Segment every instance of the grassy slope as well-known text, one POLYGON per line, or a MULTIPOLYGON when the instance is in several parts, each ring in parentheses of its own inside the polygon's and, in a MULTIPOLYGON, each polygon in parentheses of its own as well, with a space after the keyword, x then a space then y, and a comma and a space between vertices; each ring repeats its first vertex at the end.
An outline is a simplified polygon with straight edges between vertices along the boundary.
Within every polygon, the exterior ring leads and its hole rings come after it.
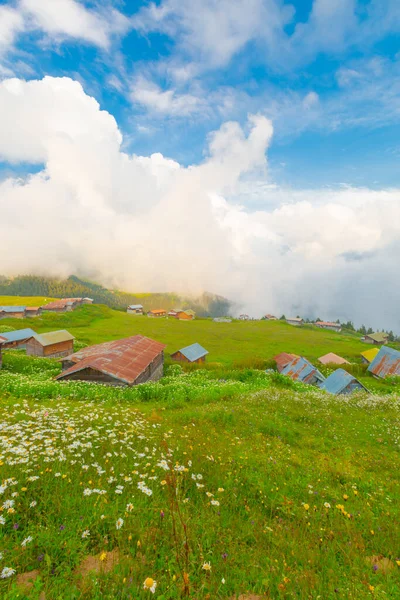
POLYGON ((0 296, 0 306, 42 306, 54 300, 54 298, 33 296, 0 296))
POLYGON ((79 339, 87 343, 92 344, 137 334, 142 334, 163 342, 167 344, 166 353, 171 353, 180 348, 195 342, 202 344, 209 352, 208 360, 228 365, 237 360, 259 358, 269 359, 280 352, 285 351, 303 355, 312 360, 328 352, 334 352, 350 360, 360 361, 360 353, 367 347, 355 336, 335 333, 306 327, 297 328, 278 321, 256 321, 224 323, 215 323, 211 320, 198 319, 192 322, 185 322, 172 319, 154 319, 142 316, 133 316, 98 305, 83 307, 73 312, 59 315, 44 315, 40 318, 25 320, 4 319, 0 323, 20 328, 29 325, 39 332, 48 331, 55 328, 66 328, 79 339))
MULTIPOLYGON (((1 479, 15 477, 19 484, 5 490, 1 501, 9 500, 16 491, 14 514, 4 512, 6 523, 0 531, 0 551, 6 556, 0 565, 17 569, 17 574, 38 569, 34 599, 44 591, 47 599, 70 598, 107 599, 124 598, 147 599, 153 596, 141 586, 148 576, 159 582, 155 596, 161 600, 182 598, 183 572, 189 573, 190 599, 230 599, 248 591, 266 598, 307 600, 320 597, 326 600, 395 599, 400 597, 399 566, 400 531, 399 526, 400 489, 397 474, 399 431, 398 419, 399 401, 362 398, 341 401, 310 390, 301 393, 273 388, 253 394, 213 402, 205 395, 191 403, 172 404, 155 402, 140 405, 140 413, 127 402, 88 403, 64 400, 40 403, 3 400, 2 422, 9 428, 2 434, 7 441, 0 467, 1 479), (109 552, 120 552, 112 570, 82 581, 83 560, 109 552), (158 465, 168 447, 174 451, 172 462, 188 469, 175 479, 158 465), (35 438, 27 464, 7 465, 8 456, 14 461, 22 450, 20 439, 29 442, 35 438), (186 565, 183 531, 179 521, 178 508, 187 527, 189 552, 186 565), (149 497, 136 488, 141 475, 154 494, 149 497), (83 489, 104 488, 106 495, 83 496, 83 489), (20 543, 30 535, 33 539, 23 550, 20 543), (177 521, 175 541, 172 532, 172 516, 177 521), (211 564, 211 572, 201 569, 205 561, 211 564), (118 518, 125 520, 120 530, 115 529, 118 518), (58 461, 59 450, 63 451, 66 461, 58 461), (122 494, 115 494, 117 484, 123 486, 122 494), (84 530, 90 530, 90 537, 81 539, 84 530), (217 500, 221 505, 212 507, 210 500, 217 500), (132 511, 125 511, 128 502, 132 502, 132 511), (131 451, 143 452, 132 459, 131 451), (27 478, 32 475, 40 477, 32 482, 27 478), (39 504, 29 509, 32 500, 39 504)), ((0 597, 11 600, 17 597, 16 577, 0 581, 0 597)))

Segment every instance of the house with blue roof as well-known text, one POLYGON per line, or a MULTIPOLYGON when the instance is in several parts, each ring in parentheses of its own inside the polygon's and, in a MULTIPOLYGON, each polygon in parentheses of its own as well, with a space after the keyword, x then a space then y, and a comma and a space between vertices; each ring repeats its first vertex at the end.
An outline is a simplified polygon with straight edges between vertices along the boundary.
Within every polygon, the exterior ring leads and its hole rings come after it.
POLYGON ((320 389, 335 395, 350 394, 356 391, 368 391, 367 388, 352 375, 343 369, 340 368, 332 372, 320 386, 320 389))
POLYGON ((26 307, 24 306, 0 306, 0 319, 7 318, 23 318, 25 315, 26 307))
POLYGON ((2 343, 2 349, 19 348, 26 349, 26 342, 34 336, 37 335, 35 331, 29 328, 25 329, 17 330, 9 332, 3 333, 2 332, 1 337, 5 339, 2 343))
POLYGON ((143 305, 139 304, 133 304, 128 306, 127 311, 128 314, 139 315, 143 315, 143 305))
POLYGON ((201 363, 205 362, 205 358, 208 353, 200 344, 195 343, 177 351, 171 355, 171 359, 178 361, 192 363, 201 363))

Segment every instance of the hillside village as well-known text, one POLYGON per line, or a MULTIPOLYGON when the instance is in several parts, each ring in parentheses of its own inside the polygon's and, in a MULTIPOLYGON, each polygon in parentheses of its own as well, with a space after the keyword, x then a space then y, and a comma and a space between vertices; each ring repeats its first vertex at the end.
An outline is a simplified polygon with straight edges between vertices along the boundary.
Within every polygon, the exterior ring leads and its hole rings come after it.
MULTIPOLYGON (((31 328, 15 329, 0 334, 0 367, 2 353, 10 349, 25 350, 28 356, 61 359, 62 371, 55 379, 59 381, 75 380, 95 382, 110 385, 130 386, 152 381, 157 381, 163 376, 164 354, 165 345, 162 340, 157 341, 141 335, 137 335, 109 342, 93 345, 74 352, 74 337, 66 330, 57 330, 39 334, 31 328)), ((319 363, 331 371, 326 376, 305 357, 294 354, 288 349, 273 357, 274 367, 281 375, 336 395, 341 394, 350 394, 356 391, 369 392, 368 388, 352 373, 352 364, 332 351, 318 358, 319 363)), ((379 379, 400 376, 400 351, 387 346, 391 334, 383 332, 367 333, 359 338, 363 343, 382 347, 369 351, 361 352, 359 358, 361 362, 368 365, 367 372, 379 379)), ((85 305, 93 305, 93 298, 62 298, 37 307, 17 306, 0 306, 0 319, 18 319, 29 318, 51 313, 57 314, 70 313, 85 305)), ((162 308, 146 310, 142 303, 126 307, 127 315, 157 319, 174 319, 178 321, 193 321, 196 315, 192 309, 175 308, 168 311, 162 308)), ((169 355, 172 361, 200 364, 204 363, 209 352, 195 339, 190 346, 178 349, 169 355)), ((300 317, 284 317, 280 319, 294 328, 309 326, 341 334, 342 324, 318 320, 308 324, 300 317)), ((268 313, 261 320, 274 322, 279 319, 268 313)), ((241 314, 238 321, 248 321, 247 315, 241 314)))

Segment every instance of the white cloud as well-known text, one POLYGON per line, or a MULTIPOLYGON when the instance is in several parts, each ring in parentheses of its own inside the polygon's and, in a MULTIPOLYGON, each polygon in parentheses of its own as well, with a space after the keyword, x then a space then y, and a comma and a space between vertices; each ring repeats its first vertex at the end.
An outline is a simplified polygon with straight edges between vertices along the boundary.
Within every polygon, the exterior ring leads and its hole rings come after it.
POLYGON ((285 5, 277 0, 165 0, 160 4, 151 3, 137 14, 133 22, 137 29, 144 31, 162 31, 172 38, 181 50, 189 54, 195 62, 200 62, 212 67, 218 67, 227 64, 233 56, 244 48, 251 40, 264 39, 272 46, 280 39, 283 28, 292 18, 294 11, 291 6, 285 5))
POLYGON ((24 23, 21 14, 16 10, 8 6, 0 6, 0 55, 13 47, 15 41, 17 36, 24 28, 24 23))
POLYGON ((103 48, 109 48, 112 35, 126 32, 128 25, 128 19, 119 12, 109 6, 103 11, 89 10, 75 0, 20 0, 19 8, 29 21, 28 26, 33 29, 37 28, 43 31, 53 40, 61 40, 69 38, 79 39, 103 48))
POLYGON ((398 270, 400 190, 353 189, 292 191, 268 183, 266 152, 272 137, 272 123, 260 115, 250 117, 245 129, 231 121, 209 136, 208 155, 202 163, 185 168, 157 153, 147 157, 128 155, 121 150, 122 137, 114 119, 73 80, 47 77, 40 81, 25 82, 14 79, 0 83, 0 155, 4 161, 45 163, 43 170, 23 180, 8 178, 0 184, 0 237, 2 241, 1 272, 8 274, 25 272, 65 275, 79 273, 129 290, 165 290, 197 293, 206 289, 231 297, 252 312, 310 312, 326 318, 343 317, 400 330, 398 306, 399 281, 398 270), (255 213, 239 203, 244 178, 249 195, 253 188, 259 208, 255 213), (391 290, 391 294, 382 294, 383 289, 391 290))
POLYGON ((130 97, 133 103, 137 103, 145 107, 151 112, 167 115, 184 117, 205 108, 206 104, 204 99, 194 95, 185 93, 179 93, 173 89, 163 90, 155 83, 146 79, 144 76, 138 76, 131 87, 130 97))

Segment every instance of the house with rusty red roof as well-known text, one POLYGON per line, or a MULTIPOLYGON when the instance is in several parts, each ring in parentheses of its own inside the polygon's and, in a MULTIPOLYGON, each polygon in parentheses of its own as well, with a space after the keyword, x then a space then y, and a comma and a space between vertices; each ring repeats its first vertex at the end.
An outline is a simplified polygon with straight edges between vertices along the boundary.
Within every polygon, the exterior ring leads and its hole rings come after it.
POLYGON ((63 369, 62 373, 55 378, 59 380, 82 380, 102 383, 109 385, 131 386, 160 379, 163 375, 164 353, 165 344, 161 343, 140 335, 95 345, 85 348, 67 357, 62 361, 63 369))
POLYGON ((390 347, 382 346, 378 353, 369 366, 368 371, 377 378, 393 377, 396 376, 400 377, 400 352, 390 347))
POLYGON ((318 321, 314 323, 314 326, 323 329, 331 330, 332 331, 341 332, 341 323, 329 322, 322 321, 318 321))
POLYGON ((277 365, 277 371, 281 373, 283 369, 297 357, 296 355, 284 352, 281 353, 273 357, 277 365))

